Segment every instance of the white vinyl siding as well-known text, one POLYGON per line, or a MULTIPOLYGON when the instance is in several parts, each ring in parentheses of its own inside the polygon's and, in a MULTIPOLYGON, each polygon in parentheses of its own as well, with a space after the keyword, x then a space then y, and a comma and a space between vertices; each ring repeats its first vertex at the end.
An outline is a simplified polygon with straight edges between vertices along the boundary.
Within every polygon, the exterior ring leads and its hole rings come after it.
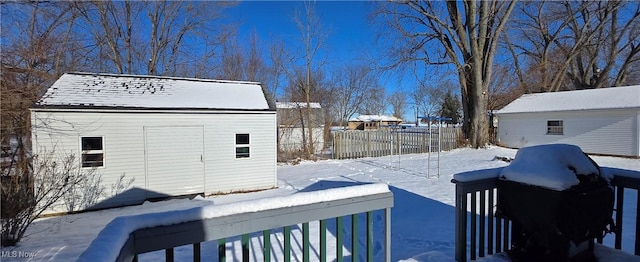
MULTIPOLYGON (((272 188, 276 186, 276 113, 271 111, 267 112, 216 113, 211 111, 191 113, 170 113, 82 112, 47 112, 32 110, 33 138, 33 147, 36 154, 42 149, 55 147, 57 153, 78 154, 81 147, 79 136, 104 136, 104 147, 108 152, 106 166, 98 170, 102 176, 102 185, 108 189, 117 182, 119 177, 124 174, 125 180, 134 179, 128 191, 116 197, 108 195, 99 207, 113 206, 123 204, 139 203, 149 195, 145 173, 145 127, 185 126, 202 126, 202 158, 205 175, 204 181, 193 181, 194 185, 202 186, 205 194, 233 192, 272 188), (236 133, 251 133, 251 157, 245 161, 235 161, 235 137, 236 133)), ((160 190, 159 194, 171 194, 172 192, 160 190)), ((175 146, 176 153, 180 153, 180 146, 175 146)))
POLYGON ((519 148, 532 145, 555 143, 564 143, 577 145, 581 147, 584 152, 591 153, 630 156, 639 156, 638 128, 633 128, 638 126, 638 109, 618 109, 614 110, 590 110, 558 112, 525 113, 499 114, 498 139, 501 144, 510 147, 519 148), (562 118, 563 128, 563 135, 546 135, 547 120, 558 120, 562 118))

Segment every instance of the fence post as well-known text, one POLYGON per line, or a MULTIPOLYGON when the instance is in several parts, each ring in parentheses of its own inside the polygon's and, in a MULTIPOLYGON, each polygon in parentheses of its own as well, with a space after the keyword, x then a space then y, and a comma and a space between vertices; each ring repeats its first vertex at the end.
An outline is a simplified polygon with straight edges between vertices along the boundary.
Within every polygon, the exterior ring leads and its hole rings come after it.
POLYGON ((397 143, 396 144, 398 155, 401 155, 401 145, 400 147, 401 143, 399 133, 396 133, 396 139, 397 143))
POLYGON ((367 156, 370 157, 371 157, 371 145, 370 132, 368 132, 366 133, 367 141, 367 156))

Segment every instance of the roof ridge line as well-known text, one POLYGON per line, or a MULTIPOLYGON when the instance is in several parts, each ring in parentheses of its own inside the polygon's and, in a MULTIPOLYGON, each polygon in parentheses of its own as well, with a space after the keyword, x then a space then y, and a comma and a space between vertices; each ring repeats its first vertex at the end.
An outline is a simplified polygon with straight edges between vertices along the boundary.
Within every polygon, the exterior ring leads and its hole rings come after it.
POLYGON ((120 74, 108 73, 103 73, 81 72, 69 72, 64 74, 75 75, 98 76, 116 77, 131 78, 153 78, 157 79, 180 80, 201 82, 229 83, 244 84, 254 84, 261 85, 261 82, 247 81, 231 80, 209 79, 198 78, 180 77, 165 76, 147 75, 120 74))

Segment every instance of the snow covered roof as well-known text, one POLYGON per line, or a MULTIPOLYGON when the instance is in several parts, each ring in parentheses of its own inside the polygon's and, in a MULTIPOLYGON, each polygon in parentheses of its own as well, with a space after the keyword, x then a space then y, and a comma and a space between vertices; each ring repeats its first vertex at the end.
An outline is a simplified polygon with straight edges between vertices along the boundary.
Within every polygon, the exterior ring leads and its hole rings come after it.
MULTIPOLYGON (((295 108, 305 108, 307 107, 307 103, 305 102, 276 102, 276 108, 288 109, 295 108)), ((321 107, 320 103, 316 102, 312 102, 309 104, 310 108, 321 108, 321 107)))
POLYGON ((34 107, 92 108, 171 109, 211 109, 234 110, 275 110, 269 104, 267 97, 259 83, 202 79, 136 75, 96 74, 87 73, 68 73, 63 75, 52 85, 34 107))
POLYGON ((577 110, 610 109, 635 108, 640 108, 640 85, 635 86, 617 87, 570 91, 532 94, 526 94, 515 100, 500 110, 495 113, 499 114, 534 112, 571 111, 577 110))
POLYGON ((386 122, 400 122, 403 120, 401 119, 393 116, 379 115, 361 115, 357 117, 349 120, 350 121, 371 122, 385 121, 386 122))

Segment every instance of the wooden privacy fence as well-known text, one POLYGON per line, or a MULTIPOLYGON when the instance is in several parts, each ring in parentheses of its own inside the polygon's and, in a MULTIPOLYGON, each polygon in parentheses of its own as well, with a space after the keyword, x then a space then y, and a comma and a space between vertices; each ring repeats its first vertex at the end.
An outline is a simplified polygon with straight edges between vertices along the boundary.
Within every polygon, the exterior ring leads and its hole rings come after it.
POLYGON ((333 143, 334 159, 343 159, 369 157, 376 157, 399 154, 424 153, 430 152, 447 151, 457 148, 457 141, 462 132, 461 128, 448 127, 439 129, 436 127, 429 129, 430 128, 390 129, 385 129, 370 131, 354 130, 334 132, 333 143))

